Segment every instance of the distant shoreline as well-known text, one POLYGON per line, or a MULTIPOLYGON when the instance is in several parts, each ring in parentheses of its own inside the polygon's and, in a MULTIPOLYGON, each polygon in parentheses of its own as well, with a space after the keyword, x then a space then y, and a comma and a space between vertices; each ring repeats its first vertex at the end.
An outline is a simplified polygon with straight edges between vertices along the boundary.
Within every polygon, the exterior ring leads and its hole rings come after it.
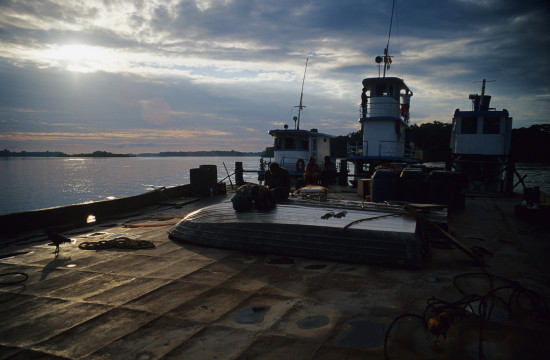
POLYGON ((261 156, 262 152, 241 152, 230 150, 232 151, 190 151, 149 153, 129 154, 119 154, 102 151, 96 151, 92 153, 68 154, 61 152, 53 152, 49 151, 37 152, 29 152, 25 151, 17 152, 13 152, 6 149, 0 151, 0 157, 186 157, 190 156, 211 157, 215 156, 226 157, 253 156, 261 156))

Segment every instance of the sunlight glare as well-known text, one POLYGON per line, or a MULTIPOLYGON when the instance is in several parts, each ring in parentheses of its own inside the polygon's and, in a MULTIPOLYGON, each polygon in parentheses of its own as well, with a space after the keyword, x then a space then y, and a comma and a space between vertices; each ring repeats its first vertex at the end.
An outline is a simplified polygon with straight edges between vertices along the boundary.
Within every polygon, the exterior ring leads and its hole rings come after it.
POLYGON ((92 72, 105 69, 107 67, 112 63, 116 55, 111 51, 105 48, 80 44, 78 45, 65 45, 57 46, 51 49, 44 54, 45 58, 51 60, 55 65, 63 67, 68 70, 78 72, 92 72))

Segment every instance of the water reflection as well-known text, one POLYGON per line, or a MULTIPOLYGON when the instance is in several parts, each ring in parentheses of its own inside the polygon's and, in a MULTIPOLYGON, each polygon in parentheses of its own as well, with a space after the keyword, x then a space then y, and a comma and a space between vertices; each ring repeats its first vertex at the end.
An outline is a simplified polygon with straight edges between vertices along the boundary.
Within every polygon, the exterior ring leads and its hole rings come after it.
MULTIPOLYGON (((109 199, 139 194, 157 188, 173 186, 190 183, 189 170, 203 165, 217 165, 218 180, 226 177, 228 173, 233 175, 236 161, 242 162, 244 170, 257 170, 259 166, 259 157, 149 157, 113 158, 0 158, 0 214, 109 199), (223 165, 227 165, 227 173, 223 165)), ((543 192, 550 193, 550 165, 530 164, 516 164, 518 173, 529 175, 524 179, 527 186, 539 186, 543 192)), ((257 182, 257 175, 253 172, 244 172, 244 180, 248 182, 257 182)), ((515 192, 522 192, 521 187, 516 187, 515 192)))
MULTIPOLYGON (((38 209, 57 206, 90 202, 139 194, 148 191, 153 187, 157 188, 174 186, 189 183, 189 169, 198 167, 205 164, 217 165, 219 179, 226 177, 224 162, 230 175, 234 172, 235 161, 243 162, 243 168, 249 170, 257 170, 259 162, 258 157, 145 157, 123 158, 37 158, 4 158, 0 160, 0 185, 2 189, 0 205, 0 214, 38 209)), ((253 173, 244 173, 245 181, 257 182, 257 175, 253 173)))

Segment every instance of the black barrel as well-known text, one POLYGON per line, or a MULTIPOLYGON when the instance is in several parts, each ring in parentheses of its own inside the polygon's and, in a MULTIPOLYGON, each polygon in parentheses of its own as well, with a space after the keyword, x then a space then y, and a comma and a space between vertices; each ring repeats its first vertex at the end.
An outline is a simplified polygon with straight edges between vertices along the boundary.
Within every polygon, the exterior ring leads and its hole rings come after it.
POLYGON ((372 202, 381 202, 391 200, 399 200, 399 178, 400 174, 394 170, 388 169, 380 169, 375 172, 371 178, 371 198, 372 202))
POLYGON ((208 174, 208 179, 209 185, 215 195, 216 194, 218 193, 217 178, 217 166, 215 165, 200 165, 199 168, 207 171, 209 175, 208 174))
POLYGON ((428 178, 428 185, 430 202, 434 203, 447 205, 451 209, 457 209, 464 208, 465 204, 465 189, 463 177, 461 173, 441 170, 432 170, 428 178))
POLYGON ((400 178, 400 182, 401 200, 409 202, 419 203, 428 202, 428 197, 426 187, 427 173, 421 168, 412 168, 406 167, 401 173, 400 178))
POLYGON ((211 172, 204 168, 191 168, 190 171, 190 183, 192 192, 194 196, 205 197, 210 195, 211 185, 210 181, 211 177, 211 172))

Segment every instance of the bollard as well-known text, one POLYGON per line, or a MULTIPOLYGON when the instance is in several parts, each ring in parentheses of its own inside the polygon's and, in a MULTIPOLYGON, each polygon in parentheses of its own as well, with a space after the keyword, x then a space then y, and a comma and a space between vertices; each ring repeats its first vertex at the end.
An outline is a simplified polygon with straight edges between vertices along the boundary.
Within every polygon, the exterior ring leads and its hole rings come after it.
POLYGON ((338 185, 344 185, 344 186, 348 185, 348 177, 347 160, 340 160, 340 171, 338 175, 338 185))
POLYGON ((244 185, 243 172, 243 167, 242 162, 235 162, 235 181, 237 186, 239 186, 244 185))

